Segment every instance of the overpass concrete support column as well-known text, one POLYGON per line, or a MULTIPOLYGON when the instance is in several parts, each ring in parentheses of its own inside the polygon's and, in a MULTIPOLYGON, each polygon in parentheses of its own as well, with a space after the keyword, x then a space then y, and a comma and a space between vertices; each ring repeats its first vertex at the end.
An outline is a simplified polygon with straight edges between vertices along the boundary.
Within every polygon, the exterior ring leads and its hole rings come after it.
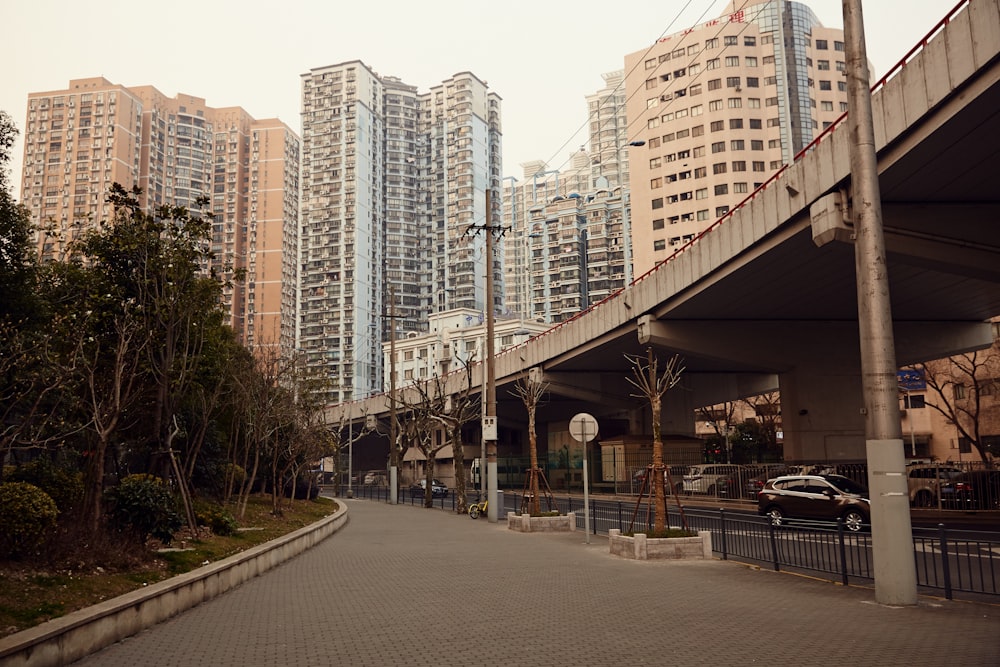
POLYGON ((864 418, 861 409, 863 405, 860 367, 854 364, 845 364, 843 359, 831 359, 826 362, 820 360, 800 364, 793 370, 779 374, 784 457, 787 462, 815 462, 832 460, 864 462, 866 455, 864 418))

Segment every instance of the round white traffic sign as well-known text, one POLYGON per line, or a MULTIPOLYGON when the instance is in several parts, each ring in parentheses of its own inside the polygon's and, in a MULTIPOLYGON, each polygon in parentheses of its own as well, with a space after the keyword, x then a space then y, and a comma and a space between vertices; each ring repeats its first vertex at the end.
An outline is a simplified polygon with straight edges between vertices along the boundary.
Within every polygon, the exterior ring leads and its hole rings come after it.
POLYGON ((598 432, 598 424, 596 419, 591 415, 587 413, 579 413, 570 420, 569 428, 570 434, 575 440, 585 443, 594 439, 598 432))

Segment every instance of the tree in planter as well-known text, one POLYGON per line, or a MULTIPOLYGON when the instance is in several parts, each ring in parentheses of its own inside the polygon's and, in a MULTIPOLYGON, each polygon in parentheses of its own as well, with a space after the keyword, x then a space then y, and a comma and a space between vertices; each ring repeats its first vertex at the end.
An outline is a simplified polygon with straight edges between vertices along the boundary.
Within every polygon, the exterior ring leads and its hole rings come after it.
POLYGON ((541 512, 540 494, 542 490, 541 485, 543 484, 549 511, 558 511, 544 475, 538 464, 536 421, 536 415, 537 409, 548 388, 547 384, 534 380, 530 372, 527 376, 518 379, 512 392, 516 396, 520 398, 525 407, 528 414, 529 460, 528 476, 526 480, 525 490, 522 495, 521 510, 522 514, 528 513, 532 516, 539 516, 541 512))
MULTIPOLYGON (((684 370, 678 355, 671 356, 661 374, 658 367, 659 361, 649 347, 647 358, 625 355, 633 365, 634 378, 626 379, 642 393, 634 395, 645 398, 650 402, 653 433, 653 443, 652 462, 642 489, 649 483, 654 520, 654 534, 665 534, 667 525, 667 512, 666 495, 664 485, 665 477, 669 477, 669 470, 663 462, 663 446, 661 428, 662 399, 665 393, 679 382, 684 370)), ((683 529, 688 528, 684 512, 672 480, 667 479, 679 510, 683 529)), ((633 525, 643 496, 641 492, 632 519, 633 525)))

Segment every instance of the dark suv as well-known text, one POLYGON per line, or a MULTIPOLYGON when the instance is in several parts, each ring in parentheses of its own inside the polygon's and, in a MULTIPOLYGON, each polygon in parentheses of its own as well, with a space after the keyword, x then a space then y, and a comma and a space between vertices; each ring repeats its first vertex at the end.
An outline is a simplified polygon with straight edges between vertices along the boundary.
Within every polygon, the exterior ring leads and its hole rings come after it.
POLYGON ((773 526, 781 526, 786 518, 821 520, 843 520, 845 528, 856 533, 870 520, 870 502, 866 488, 846 477, 830 474, 816 475, 796 475, 782 476, 768 481, 758 495, 758 514, 768 516, 773 526))

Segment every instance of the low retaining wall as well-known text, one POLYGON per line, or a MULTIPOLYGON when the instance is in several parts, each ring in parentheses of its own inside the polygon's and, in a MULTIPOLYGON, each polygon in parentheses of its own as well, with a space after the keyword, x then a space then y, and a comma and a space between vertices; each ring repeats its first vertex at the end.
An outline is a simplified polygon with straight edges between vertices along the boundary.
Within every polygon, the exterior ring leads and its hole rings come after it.
POLYGON ((633 536, 622 535, 620 530, 612 528, 609 532, 609 550, 611 554, 625 558, 642 560, 653 559, 675 560, 712 559, 711 531, 698 531, 697 537, 658 538, 647 538, 647 534, 637 533, 633 536))
POLYGON ((508 529, 520 532, 567 532, 574 531, 576 527, 575 513, 569 513, 565 515, 534 517, 529 514, 519 514, 507 513, 507 519, 508 529))
POLYGON ((73 662, 227 591, 312 547, 339 530, 347 521, 346 505, 339 504, 338 510, 329 517, 277 539, 189 572, 72 613, 4 638, 0 638, 0 662, 6 667, 56 667, 73 662))

